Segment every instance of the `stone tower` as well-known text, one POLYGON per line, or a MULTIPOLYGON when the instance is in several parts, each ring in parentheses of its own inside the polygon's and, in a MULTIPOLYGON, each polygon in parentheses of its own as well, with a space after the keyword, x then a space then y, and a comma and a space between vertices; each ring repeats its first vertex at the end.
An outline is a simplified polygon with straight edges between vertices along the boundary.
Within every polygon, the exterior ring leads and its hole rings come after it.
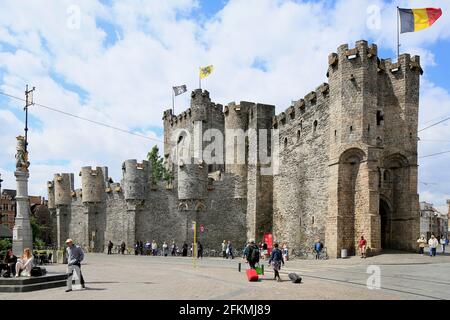
POLYGON ((104 236, 106 228, 106 214, 103 208, 105 204, 105 195, 106 185, 108 178, 108 169, 105 167, 97 167, 94 169, 90 166, 82 167, 80 174, 82 183, 82 202, 85 214, 85 218, 82 223, 85 230, 84 234, 85 238, 81 242, 88 244, 91 251, 102 253, 105 241, 104 236))
POLYGON ((49 194, 49 209, 55 211, 56 211, 57 239, 57 244, 58 248, 64 248, 66 239, 70 238, 69 232, 69 228, 71 221, 71 208, 72 198, 71 194, 74 189, 74 174, 68 173, 63 173, 61 174, 55 174, 53 182, 48 182, 49 194), (51 204, 50 197, 51 199, 50 193, 54 193, 54 205, 51 204))
POLYGON ((381 61, 377 56, 377 49, 375 45, 368 46, 367 41, 358 41, 355 48, 349 49, 347 45, 340 46, 337 52, 329 56, 330 117, 329 178, 328 190, 329 194, 326 239, 329 255, 339 256, 341 249, 346 249, 353 255, 360 235, 364 235, 372 251, 377 252, 385 248, 412 249, 419 228, 415 216, 418 211, 417 178, 417 131, 420 65, 419 58, 402 55, 396 64, 388 60, 381 61))

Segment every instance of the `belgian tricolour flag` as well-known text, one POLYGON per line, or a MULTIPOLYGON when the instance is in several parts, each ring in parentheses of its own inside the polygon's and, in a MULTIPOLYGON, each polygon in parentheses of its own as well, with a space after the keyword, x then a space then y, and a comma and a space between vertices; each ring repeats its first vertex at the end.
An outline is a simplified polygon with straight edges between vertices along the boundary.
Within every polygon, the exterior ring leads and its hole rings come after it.
POLYGON ((399 12, 401 24, 401 33, 413 32, 425 29, 433 25, 436 20, 440 18, 442 14, 442 10, 439 8, 432 8, 412 9, 398 8, 399 12))

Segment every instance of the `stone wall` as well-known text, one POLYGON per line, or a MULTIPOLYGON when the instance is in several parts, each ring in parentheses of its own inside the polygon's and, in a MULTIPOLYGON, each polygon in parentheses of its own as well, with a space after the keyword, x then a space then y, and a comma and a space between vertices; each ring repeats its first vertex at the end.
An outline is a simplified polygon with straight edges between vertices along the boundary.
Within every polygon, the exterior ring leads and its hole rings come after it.
POLYGON ((292 249, 310 249, 317 237, 324 241, 330 256, 339 258, 341 249, 347 249, 349 254, 356 254, 358 241, 362 235, 367 239, 370 252, 377 253, 389 248, 413 250, 419 231, 417 180, 417 133, 419 98, 420 61, 418 56, 401 55, 398 62, 380 59, 376 45, 370 45, 365 41, 357 41, 354 47, 343 45, 328 57, 328 83, 322 84, 277 116, 274 106, 250 102, 230 103, 226 107, 212 102, 208 91, 199 89, 192 92, 190 108, 176 115, 170 110, 164 111, 164 158, 175 179, 169 189, 164 182, 154 186, 149 179, 149 164, 128 159, 123 165, 122 184, 110 184, 107 168, 82 167, 82 189, 74 192, 73 177, 69 174, 57 175, 48 184, 50 210, 56 212, 59 243, 66 235, 94 251, 103 251, 109 239, 117 245, 124 240, 130 248, 136 240, 164 242, 193 242, 192 220, 206 229, 197 235, 204 247, 219 250, 222 240, 231 240, 240 250, 247 239, 261 241, 265 232, 272 232, 275 241, 288 243, 292 249), (216 138, 201 139, 209 129, 225 137, 222 150, 216 150, 212 143, 216 138), (225 155, 215 163, 204 163, 203 152, 225 155), (242 137, 236 140, 231 130, 241 130, 242 137), (243 160, 236 156, 236 150, 242 150, 243 160), (278 172, 273 161, 279 155, 278 172), (264 140, 268 146, 260 147, 264 140))

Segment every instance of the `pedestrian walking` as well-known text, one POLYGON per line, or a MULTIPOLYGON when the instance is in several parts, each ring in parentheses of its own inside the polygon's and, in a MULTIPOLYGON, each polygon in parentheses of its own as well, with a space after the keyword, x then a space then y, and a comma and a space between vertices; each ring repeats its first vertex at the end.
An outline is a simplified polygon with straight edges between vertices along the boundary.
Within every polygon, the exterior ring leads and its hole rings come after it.
POLYGON ((198 252, 197 258, 203 258, 203 247, 201 243, 199 242, 197 242, 197 254, 198 252))
POLYGON ((442 249, 442 253, 444 256, 445 252, 445 248, 448 242, 448 239, 443 235, 442 234, 440 241, 440 242, 442 249))
POLYGON ((82 288, 85 288, 85 282, 81 270, 81 263, 84 259, 84 255, 83 251, 80 246, 74 245, 72 239, 67 239, 66 242, 67 247, 66 249, 68 260, 67 275, 68 273, 67 284, 67 288, 66 292, 72 291, 72 282, 73 272, 75 271, 82 288))
POLYGON ((168 254, 168 246, 166 242, 164 242, 163 245, 163 255, 166 257, 168 254))
POLYGON ((147 240, 147 242, 145 244, 145 253, 146 255, 150 255, 151 251, 151 248, 152 244, 147 240))
POLYGON ((171 248, 171 254, 172 256, 176 256, 177 251, 177 247, 175 241, 173 240, 171 248))
POLYGON ((361 254, 361 258, 364 258, 365 260, 366 256, 367 242, 365 238, 364 240, 364 236, 361 236, 358 246, 361 254))
POLYGON ((232 260, 233 259, 234 259, 233 251, 233 247, 232 246, 231 241, 228 241, 227 246, 226 253, 227 251, 227 258, 226 256, 227 260, 230 256, 232 260))
POLYGON ((187 256, 188 248, 188 247, 187 243, 184 243, 182 249, 182 256, 185 257, 187 256))
POLYGON ((139 241, 136 241, 135 245, 134 246, 135 255, 138 255, 140 250, 140 246, 139 241))
POLYGON ((260 259, 260 251, 254 240, 251 240, 248 247, 247 248, 245 253, 245 257, 246 263, 248 263, 251 269, 255 269, 256 268, 256 264, 258 264, 260 259))
POLYGON ((108 242, 108 254, 107 252, 108 256, 110 254, 112 254, 112 252, 113 244, 111 240, 108 242))
POLYGON ((156 256, 158 252, 158 248, 157 244, 155 240, 153 240, 151 245, 152 253, 153 256, 156 256))
POLYGON ((226 240, 223 240, 222 245, 221 243, 222 249, 222 255, 224 259, 227 258, 227 252, 226 254, 227 248, 227 244, 226 240))
POLYGON ((289 249, 287 244, 286 242, 283 246, 283 257, 284 261, 288 261, 289 259, 289 249))
POLYGON ((434 234, 432 234, 430 239, 429 239, 428 243, 430 250, 430 257, 436 256, 436 248, 438 247, 439 243, 437 239, 435 238, 434 234))
POLYGON ((120 248, 121 254, 123 255, 125 251, 126 247, 126 245, 124 241, 122 241, 120 248))
POLYGON ((320 240, 320 238, 317 238, 317 239, 314 245, 315 258, 316 260, 320 258, 320 254, 323 248, 323 244, 320 240))
POLYGON ((271 264, 273 268, 274 272, 274 280, 277 280, 278 282, 282 282, 279 272, 281 269, 281 265, 284 265, 284 261, 282 252, 278 247, 278 243, 274 243, 274 249, 271 254, 269 260, 269 264, 271 264))
POLYGON ((144 245, 142 241, 139 242, 139 247, 140 255, 143 255, 144 253, 144 245))
POLYGON ((426 247, 427 241, 425 237, 426 236, 422 234, 418 240, 417 241, 419 248, 419 254, 424 255, 424 248, 426 247))

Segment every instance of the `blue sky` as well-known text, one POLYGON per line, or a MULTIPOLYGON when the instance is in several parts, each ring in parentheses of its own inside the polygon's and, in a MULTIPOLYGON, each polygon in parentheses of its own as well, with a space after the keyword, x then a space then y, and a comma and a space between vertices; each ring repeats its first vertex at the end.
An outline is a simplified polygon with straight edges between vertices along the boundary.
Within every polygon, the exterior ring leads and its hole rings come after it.
MULTIPOLYGON (((420 125, 450 115, 450 93, 448 54, 450 50, 450 6, 448 1, 419 0, 407 1, 358 0, 328 1, 240 0, 221 1, 191 0, 156 1, 81 1, 75 5, 69 0, 40 2, 27 1, 20 7, 15 1, 3 0, 0 15, 0 90, 22 97, 25 85, 36 86, 35 100, 40 103, 150 137, 155 140, 144 139, 68 118, 36 106, 30 110, 30 154, 33 166, 30 191, 45 196, 45 182, 58 172, 78 172, 82 165, 107 165, 115 180, 119 180, 121 161, 131 158, 142 159, 154 144, 162 145, 162 112, 171 107, 170 89, 172 85, 186 84, 191 91, 197 87, 197 71, 199 66, 213 64, 216 72, 203 82, 215 102, 224 104, 241 100, 257 101, 275 104, 279 113, 289 106, 291 101, 300 98, 326 80, 327 56, 341 44, 363 39, 377 43, 381 58, 395 57, 395 6, 409 7, 442 7, 445 15, 431 28, 416 33, 401 35, 402 51, 420 55, 426 74, 422 77, 420 125), (368 26, 373 6, 380 9, 380 27, 375 29, 368 26), (72 13, 79 10, 79 19, 72 13)), ((23 131, 23 103, 0 96, 0 115, 3 124, 0 128, 0 171, 6 179, 4 186, 14 187, 12 172, 14 168, 14 137, 23 131)), ((431 201, 444 209, 445 198, 450 198, 450 173, 444 170, 450 158, 449 154, 421 160, 420 180, 430 184, 419 184, 421 200, 431 201)), ((422 133, 419 151, 422 155, 450 149, 450 143, 435 140, 450 140, 450 127, 448 122, 422 133)), ((189 106, 189 93, 176 98, 176 111, 181 111, 189 106)))

